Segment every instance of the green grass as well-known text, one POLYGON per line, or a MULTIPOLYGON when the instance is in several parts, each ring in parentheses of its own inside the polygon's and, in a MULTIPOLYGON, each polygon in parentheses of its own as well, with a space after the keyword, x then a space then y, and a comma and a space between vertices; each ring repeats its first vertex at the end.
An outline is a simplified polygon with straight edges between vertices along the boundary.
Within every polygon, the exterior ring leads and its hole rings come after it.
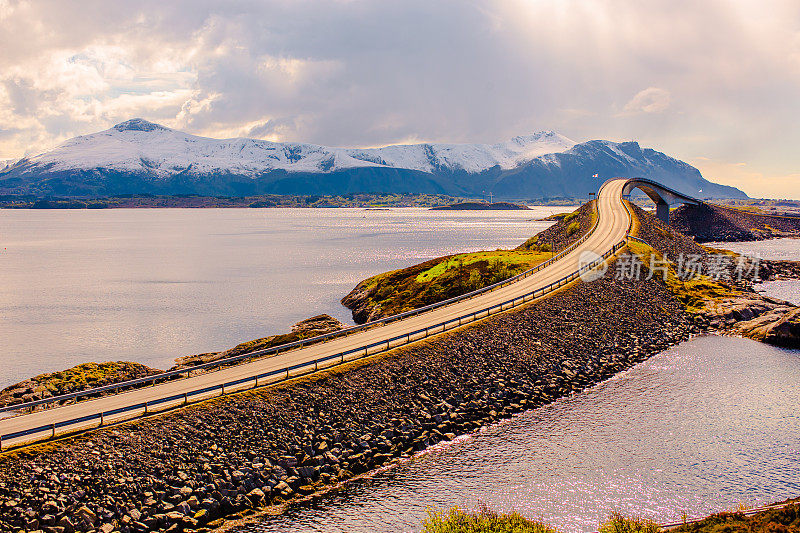
POLYGON ((550 258, 552 254, 547 251, 497 250, 453 255, 429 261, 403 269, 377 275, 361 282, 357 288, 371 304, 380 306, 382 317, 410 310, 457 296, 502 281, 525 271, 550 258))
POLYGON ((117 382, 126 379, 130 379, 134 376, 143 376, 155 371, 139 363, 127 362, 114 362, 96 363, 92 362, 78 365, 67 370, 36 376, 31 380, 55 394, 71 392, 117 382))
MULTIPOLYGON (((800 504, 795 503, 780 509, 773 509, 761 512, 749 517, 738 511, 717 513, 697 522, 681 525, 672 531, 679 533, 787 533, 800 531, 800 504)), ((794 498, 791 502, 796 502, 799 500, 794 498)))
MULTIPOLYGON (((670 267, 665 280, 667 286, 675 296, 685 307, 689 313, 697 314, 705 308, 707 302, 739 294, 741 293, 729 287, 704 275, 685 280, 678 277, 674 268, 670 267)), ((651 255, 658 261, 664 257, 651 247, 640 242, 632 241, 627 244, 630 252, 638 256, 644 265, 650 265, 651 255)))
POLYGON ((601 525, 599 529, 599 533, 657 533, 661 530, 657 523, 650 520, 638 517, 624 517, 621 513, 614 511, 609 517, 606 522, 601 525))
POLYGON ((545 260, 541 253, 512 250, 496 250, 454 255, 444 260, 416 276, 415 281, 421 284, 430 283, 443 276, 454 273, 463 268, 467 268, 478 263, 485 262, 494 272, 504 268, 515 272, 523 267, 529 268, 545 260))
MULTIPOLYGON (((560 531, 541 522, 528 519, 516 512, 505 514, 498 513, 483 505, 476 511, 468 512, 455 507, 446 512, 438 512, 428 509, 428 517, 424 520, 422 533, 561 533, 560 531)), ((638 517, 626 517, 618 512, 613 512, 599 528, 599 533, 658 533, 660 529, 657 523, 650 520, 638 517)))
POLYGON ((428 516, 424 522, 423 533, 559 533, 557 530, 539 522, 527 519, 518 513, 499 514, 484 507, 476 512, 466 512, 454 507, 445 513, 441 513, 428 510, 428 516))
POLYGON ((569 236, 573 235, 579 231, 580 229, 580 223, 577 221, 570 223, 567 229, 567 235, 569 236))

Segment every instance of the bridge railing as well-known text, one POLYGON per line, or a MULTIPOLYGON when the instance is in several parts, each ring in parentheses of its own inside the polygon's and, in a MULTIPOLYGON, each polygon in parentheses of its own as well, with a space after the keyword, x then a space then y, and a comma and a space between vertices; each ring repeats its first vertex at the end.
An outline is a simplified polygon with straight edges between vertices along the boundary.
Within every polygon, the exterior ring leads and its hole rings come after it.
POLYGON ((583 236, 549 259, 524 272, 507 279, 462 295, 394 315, 329 333, 276 346, 187 367, 126 381, 22 403, 0 407, 0 413, 9 412, 22 415, 36 407, 57 404, 62 404, 71 400, 77 401, 81 398, 89 398, 111 392, 116 394, 125 389, 144 386, 150 384, 189 377, 193 372, 217 369, 265 356, 330 340, 383 325, 440 308, 455 303, 471 299, 507 286, 526 278, 551 265, 586 241, 594 232, 597 226, 596 221, 592 228, 583 236))
POLYGON ((339 352, 312 360, 249 376, 217 384, 166 396, 147 401, 110 410, 97 412, 32 428, 0 435, 0 451, 3 446, 3 441, 37 435, 41 438, 55 437, 60 429, 97 422, 102 426, 107 419, 118 419, 121 414, 140 411, 145 415, 159 405, 172 404, 186 405, 199 396, 207 397, 219 391, 219 396, 226 395, 226 390, 243 390, 245 385, 255 388, 268 383, 272 384, 295 378, 324 369, 351 362, 426 338, 431 335, 440 333, 518 306, 550 293, 573 281, 586 272, 592 270, 625 246, 627 242, 627 238, 616 244, 601 256, 571 273, 543 287, 480 310, 434 324, 427 327, 372 343, 368 345, 339 352))

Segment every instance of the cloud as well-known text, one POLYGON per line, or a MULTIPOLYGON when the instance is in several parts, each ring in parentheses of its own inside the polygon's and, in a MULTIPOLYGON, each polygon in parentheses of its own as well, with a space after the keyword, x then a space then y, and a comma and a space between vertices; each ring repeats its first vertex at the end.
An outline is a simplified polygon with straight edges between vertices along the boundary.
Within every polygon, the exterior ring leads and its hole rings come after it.
POLYGON ((671 97, 669 91, 655 87, 650 87, 639 92, 628 102, 624 105, 624 111, 631 113, 659 113, 664 111, 669 107, 671 97))
POLYGON ((76 4, 56 0, 0 1, 0 157, 18 157, 26 152, 43 150, 71 136, 96 131, 137 115, 198 134, 223 137, 242 135, 343 146, 374 146, 406 140, 461 142, 494 142, 537 130, 552 129, 576 139, 635 139, 685 160, 705 156, 718 161, 744 161, 767 176, 789 176, 799 171, 794 149, 800 141, 794 117, 800 116, 800 7, 795 0, 710 0, 700 3, 687 0, 606 1, 582 0, 366 1, 238 0, 222 3, 206 0, 155 1, 89 0, 76 4))

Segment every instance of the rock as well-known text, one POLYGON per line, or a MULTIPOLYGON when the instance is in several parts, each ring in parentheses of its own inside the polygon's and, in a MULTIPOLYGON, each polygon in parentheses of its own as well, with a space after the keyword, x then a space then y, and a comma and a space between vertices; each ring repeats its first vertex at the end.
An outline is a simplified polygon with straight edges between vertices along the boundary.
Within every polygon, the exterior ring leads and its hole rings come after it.
POLYGON ((326 334, 346 328, 347 326, 338 320, 326 314, 321 314, 301 321, 292 326, 291 332, 306 337, 312 337, 326 334))
POLYGON ((88 524, 94 526, 97 522, 97 516, 92 510, 85 506, 78 508, 75 514, 76 518, 80 521, 83 521, 88 524))
POLYGON ((746 293, 740 296, 730 297, 707 303, 703 313, 704 319, 713 326, 720 328, 726 328, 743 336, 767 343, 793 348, 800 347, 800 307, 794 306, 786 302, 752 293, 746 293))
POLYGON ((260 489, 256 488, 247 493, 247 497, 248 499, 254 507, 261 505, 265 501, 265 496, 264 492, 260 489))
POLYGON ((800 348, 800 308, 796 308, 789 312, 768 327, 764 335, 764 341, 771 344, 792 348, 800 348))

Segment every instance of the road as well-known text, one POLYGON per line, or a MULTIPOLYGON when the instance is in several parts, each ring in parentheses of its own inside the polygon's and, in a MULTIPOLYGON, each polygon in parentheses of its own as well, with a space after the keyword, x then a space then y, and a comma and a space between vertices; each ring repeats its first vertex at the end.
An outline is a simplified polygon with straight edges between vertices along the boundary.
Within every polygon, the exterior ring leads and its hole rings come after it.
MULTIPOLYGON (((627 180, 619 179, 607 182, 598 193, 597 204, 598 218, 596 230, 573 251, 551 265, 528 277, 500 289, 421 314, 318 344, 282 353, 274 357, 261 359, 201 375, 51 409, 0 420, 0 435, 8 435, 17 432, 129 406, 134 406, 158 399, 261 374, 295 364, 305 362, 406 334, 504 302, 546 286, 577 270, 581 254, 588 250, 601 255, 625 238, 630 222, 629 216, 622 199, 622 192, 627 180)), ((2 440, 3 447, 32 440, 35 436, 2 440)), ((79 424, 59 431, 80 429, 79 424)), ((90 425, 97 425, 96 419, 90 425)), ((125 414, 130 419, 131 412, 125 414)), ((45 434, 38 438, 50 436, 45 434)))

